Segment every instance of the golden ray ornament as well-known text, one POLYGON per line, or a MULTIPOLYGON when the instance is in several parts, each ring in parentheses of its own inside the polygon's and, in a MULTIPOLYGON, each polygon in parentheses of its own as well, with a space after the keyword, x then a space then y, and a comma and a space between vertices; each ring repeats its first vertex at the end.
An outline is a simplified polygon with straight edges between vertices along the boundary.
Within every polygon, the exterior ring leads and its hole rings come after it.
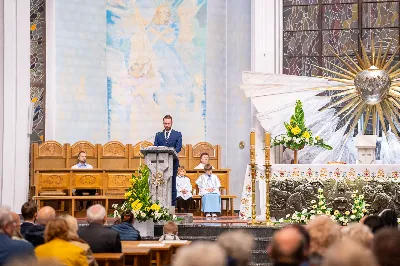
POLYGON ((375 43, 373 37, 371 39, 371 53, 369 57, 366 48, 360 39, 361 55, 353 46, 353 53, 357 60, 353 60, 345 50, 345 57, 341 56, 330 47, 329 49, 343 65, 342 67, 329 63, 333 67, 330 69, 314 65, 315 67, 334 75, 329 77, 319 77, 332 81, 336 81, 344 84, 326 88, 317 88, 322 90, 335 92, 331 96, 331 102, 320 110, 324 110, 335 107, 338 111, 337 115, 340 115, 345 122, 342 126, 348 127, 348 131, 345 142, 354 129, 362 115, 364 114, 364 119, 363 128, 365 132, 368 122, 372 119, 373 134, 377 134, 377 118, 387 136, 386 124, 390 125, 391 131, 400 139, 399 125, 400 91, 400 62, 392 64, 400 48, 400 45, 396 48, 394 53, 389 57, 392 41, 385 52, 381 42, 378 49, 375 48, 375 43))

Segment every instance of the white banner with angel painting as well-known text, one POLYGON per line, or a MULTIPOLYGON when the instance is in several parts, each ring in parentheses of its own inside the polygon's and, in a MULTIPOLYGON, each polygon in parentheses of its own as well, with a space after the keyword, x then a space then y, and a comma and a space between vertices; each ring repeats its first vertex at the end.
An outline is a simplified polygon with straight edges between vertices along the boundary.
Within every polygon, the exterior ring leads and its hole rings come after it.
POLYGON ((117 139, 124 143, 132 143, 147 139, 161 129, 161 120, 164 115, 169 114, 173 116, 177 130, 181 131, 185 138, 185 143, 194 143, 205 138, 205 101, 206 85, 205 80, 206 64, 207 0, 107 0, 107 75, 108 135, 109 139, 117 139))

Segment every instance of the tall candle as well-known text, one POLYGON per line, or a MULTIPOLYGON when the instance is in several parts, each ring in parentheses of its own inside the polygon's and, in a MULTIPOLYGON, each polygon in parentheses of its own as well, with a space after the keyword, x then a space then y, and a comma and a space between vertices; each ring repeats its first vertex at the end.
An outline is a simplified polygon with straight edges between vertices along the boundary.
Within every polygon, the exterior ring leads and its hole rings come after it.
POLYGON ((265 135, 265 146, 270 146, 271 142, 271 134, 270 132, 266 132, 265 135))
POLYGON ((255 132, 251 132, 250 135, 250 145, 255 145, 255 132))

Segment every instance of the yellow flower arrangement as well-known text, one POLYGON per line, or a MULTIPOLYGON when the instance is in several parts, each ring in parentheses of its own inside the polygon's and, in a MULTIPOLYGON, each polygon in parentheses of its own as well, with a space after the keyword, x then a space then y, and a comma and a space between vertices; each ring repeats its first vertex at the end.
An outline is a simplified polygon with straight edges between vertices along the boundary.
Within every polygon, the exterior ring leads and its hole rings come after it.
POLYGON ((311 136, 309 132, 307 131, 305 131, 302 135, 302 137, 306 138, 304 139, 309 139, 311 136))
POLYGON ((129 181, 131 185, 127 190, 124 195, 125 201, 122 205, 114 204, 113 207, 115 210, 114 217, 120 217, 121 213, 123 213, 127 211, 131 211, 133 213, 135 220, 141 222, 149 220, 153 220, 155 222, 162 220, 168 220, 172 217, 169 213, 169 209, 161 206, 158 201, 153 201, 151 195, 148 182, 150 173, 148 168, 146 165, 142 165, 139 169, 138 175, 132 175, 132 177, 129 181))
POLYGON ((157 204, 153 204, 150 208, 151 210, 155 210, 156 211, 160 210, 161 207, 157 204))
POLYGON ((283 122, 286 130, 286 134, 282 134, 273 138, 272 147, 282 145, 292 150, 300 150, 307 146, 319 146, 325 149, 331 150, 333 148, 325 143, 321 137, 314 138, 309 128, 307 128, 305 122, 304 113, 301 101, 296 101, 295 112, 291 117, 289 122, 283 122))
POLYGON ((125 200, 126 199, 132 195, 131 191, 126 192, 124 195, 125 200))
POLYGON ((301 133, 301 129, 297 126, 291 129, 291 133, 294 135, 299 135, 297 134, 301 133))

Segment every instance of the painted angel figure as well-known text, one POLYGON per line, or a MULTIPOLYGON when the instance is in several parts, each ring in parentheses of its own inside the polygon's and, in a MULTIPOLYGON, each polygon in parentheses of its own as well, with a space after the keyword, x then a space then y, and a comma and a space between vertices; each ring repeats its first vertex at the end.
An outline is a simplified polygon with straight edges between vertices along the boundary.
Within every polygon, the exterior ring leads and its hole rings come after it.
POLYGON ((185 66, 181 58, 175 48, 175 44, 179 34, 179 30, 178 23, 170 20, 171 16, 171 12, 169 7, 165 5, 162 5, 157 8, 154 16, 151 22, 146 28, 146 32, 151 46, 156 58, 155 57, 158 72, 159 72, 163 80, 160 85, 161 94, 157 101, 168 100, 182 101, 189 98, 192 92, 193 84, 192 79, 185 66), (173 92, 175 96, 167 95, 173 92))

